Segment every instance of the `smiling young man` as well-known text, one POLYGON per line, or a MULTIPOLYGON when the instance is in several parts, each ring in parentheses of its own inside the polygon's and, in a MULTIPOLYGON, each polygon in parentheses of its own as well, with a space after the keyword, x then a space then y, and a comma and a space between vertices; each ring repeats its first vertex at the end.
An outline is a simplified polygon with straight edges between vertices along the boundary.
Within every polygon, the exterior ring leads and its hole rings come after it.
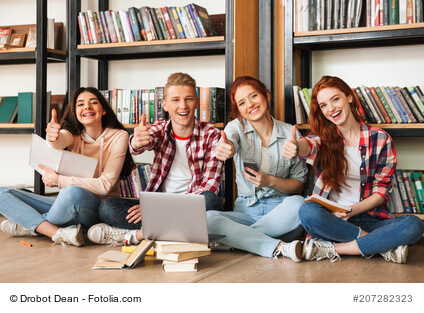
MULTIPOLYGON (((174 73, 169 76, 164 89, 163 107, 169 114, 170 119, 165 121, 157 121, 149 126, 145 126, 145 117, 143 116, 141 125, 134 129, 134 134, 129 139, 130 149, 133 154, 140 154, 144 152, 153 150, 155 154, 148 185, 145 191, 156 192, 181 193, 199 194, 205 196, 206 210, 223 210, 222 202, 217 195, 222 174, 223 163, 215 157, 215 148, 220 139, 220 131, 211 124, 199 121, 195 116, 195 111, 199 105, 199 100, 196 93, 196 81, 186 73, 174 73)), ((99 209, 99 214, 104 223, 98 224, 91 227, 88 233, 89 239, 95 243, 120 245, 125 242, 124 238, 126 234, 131 235, 131 243, 137 243, 143 238, 141 228, 142 224, 138 200, 134 200, 118 198, 110 198, 103 201, 99 209)))

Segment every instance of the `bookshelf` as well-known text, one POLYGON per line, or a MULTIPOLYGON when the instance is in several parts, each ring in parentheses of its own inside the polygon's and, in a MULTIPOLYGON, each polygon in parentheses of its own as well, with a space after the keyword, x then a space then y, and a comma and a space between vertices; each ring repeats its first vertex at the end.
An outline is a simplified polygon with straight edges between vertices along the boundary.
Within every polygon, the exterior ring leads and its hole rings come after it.
MULTIPOLYGON (((337 29, 315 31, 295 32, 293 27, 294 5, 294 0, 286 0, 285 7, 278 7, 276 12, 279 32, 284 39, 277 43, 277 64, 281 64, 284 69, 281 80, 276 79, 277 90, 285 104, 283 107, 278 108, 278 116, 289 123, 295 124, 295 117, 293 91, 292 86, 312 87, 312 52, 322 50, 359 49, 363 48, 382 47, 390 49, 390 47, 422 44, 424 40, 424 23, 379 26, 337 29)), ((370 124, 386 131, 393 137, 424 137, 424 123, 393 124, 370 124)), ((308 124, 295 125, 302 133, 306 133, 310 128, 308 124)), ((423 220, 424 214, 414 214, 423 220)), ((393 214, 398 216, 403 214, 393 214)))
MULTIPOLYGON (((149 59, 200 56, 207 56, 222 55, 225 59, 225 86, 227 93, 237 70, 245 75, 251 73, 243 66, 235 66, 233 62, 236 58, 235 45, 235 29, 234 25, 241 22, 246 23, 247 19, 246 9, 250 15, 257 10, 257 1, 253 1, 251 5, 244 5, 245 11, 235 16, 235 6, 242 8, 242 1, 236 0, 225 0, 225 16, 221 15, 225 20, 225 27, 222 32, 218 31, 218 36, 189 39, 142 41, 127 43, 110 43, 81 45, 79 39, 80 35, 77 20, 77 16, 81 9, 81 1, 73 1, 67 0, 67 37, 68 47, 67 70, 67 89, 69 95, 81 85, 81 59, 91 59, 97 61, 98 69, 97 73, 98 83, 97 89, 108 89, 115 86, 109 86, 108 75, 110 62, 114 61, 134 59, 149 59)), ((225 186, 225 198, 230 200, 226 202, 226 209, 232 209, 233 189, 233 179, 226 179, 225 186)), ((98 0, 98 10, 103 11, 109 9, 109 0, 98 0)), ((233 177, 233 163, 227 161, 225 171, 226 177, 233 177)), ((131 133, 137 125, 131 124, 125 124, 126 129, 131 133)), ((139 1, 136 6, 150 5, 155 8, 155 4, 150 4, 146 1, 139 1)), ((254 54, 241 58, 237 60, 250 60, 254 54)), ((220 122, 216 127, 223 128, 225 124, 220 122)), ((229 101, 228 93, 226 96, 227 108, 229 101)), ((227 110, 225 110, 225 120, 227 120, 227 110)), ((181 5, 176 0, 174 5, 181 5)), ((212 21, 217 16, 211 15, 212 21)), ((250 35, 250 38, 242 41, 252 40, 250 35)), ((257 24, 257 12, 255 21, 257 24)))
MULTIPOLYGON (((382 47, 389 47, 420 44, 424 43, 424 23, 393 25, 325 30, 317 31, 297 32, 293 32, 293 21, 294 12, 293 8, 294 4, 294 0, 287 0, 284 9, 284 61, 284 76, 283 83, 284 103, 289 104, 284 106, 283 112, 280 113, 287 122, 295 124, 295 116, 293 100, 293 91, 292 86, 296 85, 304 87, 312 87, 311 75, 312 61, 312 52, 319 50, 348 49, 357 48, 382 47)), ((372 124, 385 130, 392 136, 399 137, 420 137, 424 136, 424 123, 415 123, 413 124, 372 124)), ((304 130, 309 129, 309 125, 298 125, 299 129, 304 130)))
MULTIPOLYGON (((36 68, 36 83, 35 90, 36 104, 35 122, 28 124, 22 124, 4 123, 0 124, 0 134, 29 134, 34 133, 45 138, 46 118, 47 88, 47 64, 52 63, 65 62, 66 58, 66 51, 47 49, 47 0, 36 0, 36 36, 37 38, 36 47, 32 48, 13 48, 5 50, 0 50, 0 65, 14 65, 18 66, 21 64, 35 64, 36 68)), ((45 189, 41 179, 41 175, 34 171, 34 192, 38 194, 44 194, 45 189)), ((17 25, 15 26, 3 26, 12 28, 16 31, 21 32, 28 29, 29 25, 17 25)))

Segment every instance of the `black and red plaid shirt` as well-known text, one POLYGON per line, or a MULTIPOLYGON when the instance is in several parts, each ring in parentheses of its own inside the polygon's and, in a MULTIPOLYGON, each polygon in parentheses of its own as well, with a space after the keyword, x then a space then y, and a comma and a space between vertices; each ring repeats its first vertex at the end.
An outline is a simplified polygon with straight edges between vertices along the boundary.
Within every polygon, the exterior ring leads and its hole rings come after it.
MULTIPOLYGON (((195 119, 195 123, 193 132, 187 145, 187 155, 188 163, 192 178, 187 188, 187 193, 191 193, 198 194, 205 191, 210 191, 218 194, 223 170, 223 162, 218 160, 215 155, 215 148, 220 139, 220 131, 211 124, 195 119)), ((172 129, 170 120, 165 121, 158 121, 148 127, 150 138, 149 144, 137 150, 133 149, 130 144, 130 150, 132 154, 140 154, 146 151, 154 150, 155 154, 151 170, 150 179, 145 191, 160 192, 163 183, 167 176, 172 164, 176 150, 176 146, 175 141, 171 134, 172 129)), ((131 135, 129 141, 130 143, 134 135, 131 135)))

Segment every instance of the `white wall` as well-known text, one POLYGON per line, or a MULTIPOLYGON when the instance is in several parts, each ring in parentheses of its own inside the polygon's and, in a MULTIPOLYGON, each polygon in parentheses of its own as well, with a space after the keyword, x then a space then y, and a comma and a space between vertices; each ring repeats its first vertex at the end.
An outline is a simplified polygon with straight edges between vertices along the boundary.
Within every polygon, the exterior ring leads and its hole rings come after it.
MULTIPOLYGON (((314 84, 324 75, 338 76, 344 80, 352 87, 356 87, 360 85, 371 86, 379 86, 383 85, 396 86, 409 86, 424 85, 424 45, 412 45, 412 46, 372 48, 366 48, 342 50, 314 51, 312 55, 312 83, 314 84)), ((403 169, 420 170, 424 170, 424 137, 394 137, 394 142, 398 157, 398 168, 403 169)))
MULTIPOLYGON (((176 71, 187 72, 195 78, 199 86, 225 86, 225 56, 209 56, 207 57, 196 57, 140 60, 116 61, 110 62, 109 81, 109 88, 147 88, 164 85, 169 74, 176 71)), ((0 135, 0 186, 4 186, 20 184, 33 184, 33 171, 28 165, 30 135, 0 135)), ((35 65, 0 65, 0 96, 16 96, 19 91, 35 91, 35 65)), ((18 1, 0 1, 0 25, 36 24, 36 6, 34 0, 20 0, 18 1), (19 14, 10 14, 10 12, 19 12, 19 14)), ((126 10, 132 6, 139 7, 146 5, 153 7, 160 7, 172 5, 185 5, 194 1, 158 0, 110 0, 110 10, 126 10)), ((47 88, 55 94, 64 94, 66 90, 66 72, 64 64, 49 64, 47 88)), ((96 62, 82 59, 81 86, 97 86, 97 67, 96 62)), ((48 0, 48 16, 66 24, 66 0, 48 0)), ((196 3, 206 8, 210 14, 220 14, 225 13, 225 1, 195 0, 196 3)), ((88 9, 97 10, 97 0, 82 0, 82 12, 88 9)), ((151 161, 153 157, 151 153, 141 157, 137 157, 135 161, 151 161)))

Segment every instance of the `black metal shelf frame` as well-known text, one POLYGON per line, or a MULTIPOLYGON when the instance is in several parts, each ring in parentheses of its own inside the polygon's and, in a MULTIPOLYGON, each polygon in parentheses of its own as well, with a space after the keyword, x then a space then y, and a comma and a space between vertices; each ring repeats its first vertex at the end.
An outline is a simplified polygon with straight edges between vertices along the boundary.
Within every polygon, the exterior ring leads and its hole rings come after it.
MULTIPOLYGON (((293 4, 293 0, 286 0, 284 16, 285 20, 284 41, 284 82, 285 106, 284 110, 286 122, 295 124, 294 101, 292 86, 296 85, 295 56, 295 49, 299 49, 301 53, 300 60, 301 67, 300 70, 301 77, 300 82, 301 87, 311 87, 312 51, 317 50, 347 49, 356 48, 424 44, 424 27, 417 28, 381 30, 350 33, 327 34, 308 36, 300 36, 294 37, 293 28, 293 19, 294 13, 293 4)), ((391 136, 402 137, 420 137, 424 136, 424 129, 418 128, 385 129, 391 136)))

